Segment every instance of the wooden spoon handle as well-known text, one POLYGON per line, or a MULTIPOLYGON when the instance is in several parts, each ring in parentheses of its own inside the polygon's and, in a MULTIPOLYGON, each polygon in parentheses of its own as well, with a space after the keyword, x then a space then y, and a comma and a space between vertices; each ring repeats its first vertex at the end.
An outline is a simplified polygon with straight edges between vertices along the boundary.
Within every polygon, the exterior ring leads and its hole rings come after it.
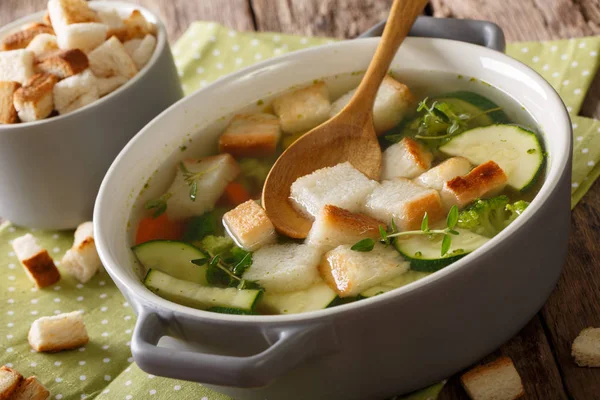
POLYGON ((364 110, 372 110, 375 98, 380 85, 388 71, 391 63, 400 45, 406 37, 414 22, 429 0, 395 0, 393 4, 380 42, 377 48, 374 56, 355 94, 346 108, 349 112, 362 111, 362 114, 367 115, 371 113, 364 113, 364 110))

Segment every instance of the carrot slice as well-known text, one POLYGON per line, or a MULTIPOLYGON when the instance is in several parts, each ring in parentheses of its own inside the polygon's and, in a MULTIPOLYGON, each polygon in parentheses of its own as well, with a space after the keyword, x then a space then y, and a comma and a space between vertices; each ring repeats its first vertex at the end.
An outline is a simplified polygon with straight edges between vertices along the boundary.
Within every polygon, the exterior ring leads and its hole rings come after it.
POLYGON ((236 182, 231 182, 226 186, 225 190, 224 195, 230 204, 236 206, 245 202, 251 199, 250 195, 246 188, 240 183, 236 182))
POLYGON ((164 213, 155 218, 151 217, 146 217, 141 220, 138 226, 135 241, 136 245, 142 243, 152 240, 179 240, 182 238, 185 227, 183 223, 179 222, 170 221, 166 213, 164 213))

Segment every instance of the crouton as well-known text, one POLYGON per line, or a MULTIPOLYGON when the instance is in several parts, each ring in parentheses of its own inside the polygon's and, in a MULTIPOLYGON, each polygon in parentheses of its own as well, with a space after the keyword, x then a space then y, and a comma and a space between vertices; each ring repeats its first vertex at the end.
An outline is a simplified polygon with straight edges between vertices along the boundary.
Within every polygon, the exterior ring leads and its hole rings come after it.
POLYGON ((46 250, 40 247, 35 237, 28 233, 13 240, 12 246, 28 277, 38 288, 43 288, 53 284, 60 280, 60 274, 53 261, 46 250))
POLYGON ((42 19, 44 24, 48 25, 48 26, 52 27, 52 23, 49 12, 47 11, 46 11, 42 19))
POLYGON ((38 352, 55 352, 79 347, 88 343, 89 339, 81 312, 76 311, 57 315, 42 317, 34 321, 31 326, 28 336, 28 340, 31 347, 38 352))
POLYGON ((70 112, 86 105, 98 99, 98 92, 96 79, 89 69, 85 71, 62 80, 55 85, 53 92, 54 96, 55 108, 60 114, 64 114, 70 112))
POLYGON ((59 48, 64 49, 79 49, 86 53, 91 51, 102 44, 106 39, 107 34, 109 27, 103 24, 93 22, 91 23, 79 23, 71 24, 67 26, 57 34, 59 48))
POLYGON ((96 249, 93 233, 93 225, 91 221, 80 224, 75 231, 74 239, 74 243, 71 249, 66 252, 61 262, 61 266, 68 273, 76 278, 79 282, 84 283, 90 280, 98 271, 102 265, 96 249))
POLYGON ((14 93, 14 106, 21 121, 26 122, 34 121, 46 118, 52 113, 54 107, 53 96, 53 89, 58 80, 55 75, 44 73, 33 75, 22 87, 21 87, 14 93))
POLYGON ((419 184, 436 190, 441 191, 445 182, 450 180, 458 176, 462 176, 468 174, 472 167, 470 163, 466 158, 460 157, 454 157, 446 160, 415 178, 414 181, 419 184))
POLYGON ((351 212, 341 208, 328 204, 324 206, 316 217, 311 229, 306 239, 306 243, 327 250, 332 249, 340 245, 347 244, 352 245, 365 238, 370 238, 375 239, 379 238, 379 226, 386 227, 386 224, 382 222, 363 214, 351 212))
POLYGON ((387 180, 397 178, 414 178, 428 170, 431 166, 433 159, 432 153, 424 146, 412 138, 405 137, 399 142, 394 144, 386 149, 382 155, 382 167, 381 180, 387 180))
POLYGON ((290 134, 305 132, 319 125, 328 119, 331 105, 329 99, 328 87, 323 82, 319 82, 307 87, 282 95, 274 100, 273 105, 275 113, 279 116, 283 131, 290 134))
POLYGON ((36 23, 24 29, 16 32, 3 38, 0 47, 0 51, 14 50, 26 48, 35 37, 40 34, 53 34, 54 32, 52 28, 44 24, 36 23))
POLYGON ((249 200, 224 214, 223 219, 223 223, 227 231, 239 246, 249 251, 254 251, 276 239, 276 235, 274 227, 263 208, 253 200, 249 200))
POLYGON ((85 0, 48 0, 48 13, 53 28, 58 36, 60 35, 67 25, 79 23, 98 22, 99 19, 95 11, 90 8, 85 0))
MULTIPOLYGON (((409 88, 388 75, 386 75, 379 88, 373 107, 373 117, 375 130, 378 135, 387 131, 399 124, 410 109, 415 100, 409 88)), ((357 89, 353 89, 336 100, 332 104, 330 112, 330 117, 337 115, 350 101, 357 89)))
POLYGON ((125 28, 125 24, 119 14, 115 9, 108 10, 98 10, 97 13, 98 18, 101 23, 107 25, 109 29, 109 34, 110 35, 106 37, 111 37, 110 31, 117 30, 125 28))
POLYGON ((11 124, 19 122, 18 115, 13 102, 14 94, 20 86, 20 84, 16 82, 10 82, 2 81, 0 84, 0 124, 11 124))
POLYGON ((341 245, 328 252, 323 256, 319 265, 319 272, 327 284, 341 297, 355 296, 368 289, 380 283, 394 278, 406 272, 409 267, 409 263, 403 259, 397 251, 390 247, 386 247, 377 243, 371 252, 360 252, 351 250, 351 245, 341 245))
POLYGON ((462 385, 472 400, 513 400, 522 397, 525 393, 519 374, 512 361, 509 357, 502 357, 487 364, 478 366, 464 374, 460 378, 462 385))
POLYGON ((132 45, 130 44, 128 49, 127 43, 130 43, 135 40, 136 41, 141 39, 133 39, 129 41, 124 44, 125 49, 128 53, 138 69, 138 70, 142 69, 151 58, 155 48, 157 41, 155 37, 151 34, 147 34, 130 53, 132 45))
POLYGON ((128 54, 120 41, 116 37, 112 37, 88 54, 90 68, 95 75, 99 77, 110 77, 120 75, 131 79, 137 72, 137 68, 134 62, 128 54))
POLYGON ((43 33, 34 37, 32 41, 27 45, 26 49, 33 52, 36 58, 39 58, 45 54, 58 50, 58 45, 56 36, 47 33, 43 33))
POLYGON ((228 153, 237 157, 257 157, 271 155, 275 153, 279 139, 281 135, 279 122, 278 118, 269 114, 260 113, 256 114, 241 114, 235 115, 219 139, 219 151, 223 153, 228 153))
POLYGON ((204 213, 213 209, 217 201, 222 195, 226 186, 238 176, 240 169, 234 158, 228 154, 220 154, 197 160, 184 160, 177 168, 177 174, 167 193, 171 194, 168 203, 168 214, 171 219, 177 220, 204 213), (193 194, 196 200, 191 199, 193 194))
POLYGON ((101 97, 106 95, 112 92, 124 84, 129 80, 122 76, 114 76, 107 78, 96 78, 98 94, 101 97))
POLYGON ((22 381, 23 379, 22 375, 16 371, 6 366, 2 366, 0 369, 0 400, 8 400, 13 398, 13 395, 22 381))
POLYGON ((298 178, 291 186, 290 198, 294 206, 300 211, 314 218, 326 204, 337 206, 352 212, 360 211, 366 197, 377 186, 377 182, 369 179, 349 163, 345 162, 331 167, 322 168, 308 175, 298 178))
POLYGON ((367 197, 364 212, 368 215, 390 224, 393 219, 400 231, 412 230, 419 229, 425 212, 427 212, 430 223, 440 220, 444 217, 444 212, 439 193, 432 189, 422 187, 405 178, 399 178, 389 181, 384 181, 374 189, 372 193, 367 197))
POLYGON ((88 68, 88 59, 85 53, 79 49, 73 49, 69 50, 60 50, 43 54, 40 59, 36 67, 38 71, 49 73, 57 76, 62 79, 78 74, 88 68))
POLYGON ((507 182, 507 177, 503 170, 493 161, 491 160, 476 167, 464 176, 458 176, 444 183, 441 193, 442 200, 447 208, 456 205, 461 208, 479 198, 491 197, 499 193, 505 186, 507 182))
POLYGON ((302 244, 289 243, 287 244, 275 244, 265 246, 253 253, 252 265, 248 269, 243 275, 244 279, 256 281, 269 292, 282 293, 306 289, 320 280, 317 267, 322 253, 318 248, 302 244))
POLYGON ((10 399, 11 400, 45 400, 49 399, 50 393, 48 389, 34 376, 32 376, 25 379, 21 382, 19 386, 10 399))
POLYGON ((582 330, 572 344, 572 355, 574 358, 577 365, 581 367, 600 367, 600 328, 595 328, 589 327, 582 330))
POLYGON ((124 47, 129 56, 131 57, 136 49, 139 47, 143 40, 144 39, 135 38, 137 39, 132 39, 125 42, 123 44, 124 47))
POLYGON ((115 32, 116 36, 124 42, 131 39, 140 38, 144 38, 148 34, 152 34, 154 30, 153 24, 148 22, 140 11, 136 9, 132 11, 130 15, 122 21, 124 22, 125 28, 124 36, 118 37, 123 34, 115 32))
POLYGON ((12 81, 24 84, 34 73, 34 53, 28 50, 22 49, 17 50, 5 51, 0 52, 0 81, 12 81))

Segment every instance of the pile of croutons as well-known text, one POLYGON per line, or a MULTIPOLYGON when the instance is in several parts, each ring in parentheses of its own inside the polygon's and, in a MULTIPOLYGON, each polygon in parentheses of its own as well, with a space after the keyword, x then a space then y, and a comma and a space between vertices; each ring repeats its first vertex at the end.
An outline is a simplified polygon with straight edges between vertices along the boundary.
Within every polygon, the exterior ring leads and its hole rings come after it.
POLYGON ((155 25, 147 21, 138 9, 123 19, 116 10, 92 10, 85 0, 48 0, 48 10, 43 21, 27 24, 17 31, 3 38, 0 45, 0 125, 36 121, 60 114, 65 114, 85 106, 114 91, 133 77, 150 60, 157 43, 155 25))

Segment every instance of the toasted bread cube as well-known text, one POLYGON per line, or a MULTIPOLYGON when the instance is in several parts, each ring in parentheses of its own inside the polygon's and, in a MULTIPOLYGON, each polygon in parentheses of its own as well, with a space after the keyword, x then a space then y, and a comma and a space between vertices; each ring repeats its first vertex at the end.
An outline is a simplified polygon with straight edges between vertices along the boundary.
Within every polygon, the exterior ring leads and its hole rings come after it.
POLYGON ((34 37, 32 41, 27 45, 26 50, 32 51, 35 55, 36 58, 40 58, 42 56, 47 53, 53 52, 58 49, 58 45, 56 36, 47 33, 43 33, 34 37))
POLYGON ((424 146, 412 138, 405 137, 399 142, 392 145, 383 152, 382 159, 382 167, 381 180, 387 180, 397 178, 414 178, 428 170, 431 166, 433 159, 432 153, 424 146))
MULTIPOLYGON (((386 74, 378 90, 373 108, 373 116, 375 131, 379 135, 391 129, 400 123, 409 110, 415 100, 409 88, 386 74)), ((353 89, 340 97, 331 104, 330 117, 335 116, 348 104, 355 93, 357 89, 353 89)))
POLYGON ((34 121, 46 118, 51 114, 54 108, 53 95, 53 89, 58 80, 55 75, 44 73, 33 75, 21 88, 14 93, 14 106, 21 121, 26 122, 34 121))
POLYGON ((91 51, 101 45, 106 39, 107 33, 109 29, 108 26, 101 23, 91 22, 86 23, 77 23, 68 25, 57 34, 59 48, 64 49, 79 49, 86 53, 91 51))
POLYGON ((10 82, 2 81, 0 84, 0 124, 11 124, 19 122, 18 115, 13 102, 14 97, 14 93, 20 88, 20 84, 16 82, 10 82))
POLYGON ((402 258, 398 252, 391 247, 386 247, 377 243, 371 252, 362 252, 351 250, 351 245, 341 245, 328 252, 323 256, 319 265, 319 272, 327 284, 341 297, 355 296, 368 289, 380 283, 394 278, 406 272, 410 264, 402 258))
POLYGON ((442 190, 444 183, 458 176, 462 176, 468 174, 472 167, 471 163, 465 158, 461 157, 453 157, 444 161, 438 165, 425 172, 414 179, 415 183, 440 191, 442 190))
POLYGON ((444 218, 444 212, 439 193, 432 189, 422 187, 405 178, 398 178, 393 180, 381 182, 367 198, 364 210, 365 213, 377 219, 391 224, 392 218, 400 231, 413 230, 420 228, 425 213, 427 211, 429 222, 434 222, 444 218))
POLYGON ((26 48, 35 37, 40 34, 52 34, 54 33, 51 27, 43 24, 36 23, 22 30, 16 32, 3 38, 0 47, 0 51, 14 50, 18 49, 22 49, 26 48))
POLYGON ((222 195, 227 185, 237 177, 240 172, 239 166, 230 154, 221 154, 197 160, 184 160, 177 168, 177 175, 167 192, 172 195, 168 200, 168 214, 171 219, 178 220, 193 216, 198 216, 213 209, 217 201, 222 195), (195 200, 191 199, 193 182, 195 182, 195 200))
POLYGON ((265 246, 253 253, 252 264, 244 274, 244 279, 256 281, 269 292, 283 293, 306 289, 320 280, 319 274, 317 269, 322 252, 317 248, 302 244, 288 243, 290 244, 275 244, 265 246))
POLYGON ((107 78, 96 78, 98 94, 101 97, 106 95, 112 92, 124 84, 129 80, 122 76, 114 76, 107 78))
POLYGON ((123 44, 124 47, 129 56, 131 57, 136 49, 139 47, 143 40, 144 39, 135 38, 137 39, 132 39, 125 42, 123 44))
POLYGON ((572 344, 572 355, 574 358, 577 365, 581 367, 600 367, 600 328, 595 328, 589 327, 582 330, 572 344))
POLYGON ((90 103, 99 98, 96 79, 89 69, 85 71, 62 80, 55 85, 53 93, 56 110, 61 114, 65 114, 90 103))
POLYGON ((502 357, 487 364, 478 366, 464 374, 460 378, 462 385, 472 400, 513 400, 522 397, 525 393, 519 374, 512 361, 509 357, 502 357))
POLYGON ((6 366, 2 366, 0 369, 0 400, 8 400, 13 398, 13 396, 23 379, 22 375, 16 371, 6 366))
POLYGON ((386 227, 386 224, 382 222, 363 214, 358 213, 354 213, 339 207, 328 204, 324 206, 316 217, 311 229, 306 239, 306 243, 310 245, 320 247, 326 251, 341 245, 347 244, 352 245, 361 240, 366 238, 379 239, 379 226, 386 227))
POLYGON ((319 125, 328 119, 331 105, 329 99, 329 94, 327 86, 323 82, 319 82, 312 85, 283 95, 275 99, 273 103, 274 111, 279 117, 281 122, 281 126, 284 132, 290 134, 305 132, 319 125))
POLYGON ((124 42, 131 39, 140 38, 144 38, 148 34, 153 34, 154 28, 151 23, 148 22, 140 11, 136 9, 132 11, 132 12, 127 18, 123 20, 125 27, 125 37, 119 37, 119 33, 115 34, 124 42))
POLYGON ((291 186, 290 198, 294 206, 300 211, 314 218, 326 204, 337 206, 352 212, 360 211, 365 199, 378 184, 374 181, 369 179, 348 162, 344 162, 331 167, 322 168, 308 175, 298 178, 291 186))
POLYGON ((79 282, 84 283, 90 280, 98 271, 102 266, 95 244, 93 232, 93 225, 91 221, 80 224, 77 228, 74 237, 74 243, 71 249, 66 252, 61 262, 61 266, 71 275, 75 277, 79 282))
POLYGON ((62 50, 46 53, 41 56, 36 67, 39 71, 52 74, 62 79, 78 74, 88 68, 89 63, 86 55, 81 49, 72 49, 70 50, 62 50))
POLYGON ((53 28, 57 35, 60 35, 65 28, 71 24, 93 22, 98 22, 99 19, 95 11, 90 8, 85 0, 48 0, 48 13, 53 28))
POLYGON ((274 227, 267 215, 264 209, 253 200, 248 200, 223 215, 223 223, 227 231, 239 246, 249 251, 254 251, 263 246, 276 240, 276 235, 274 227))
POLYGON ((131 79, 138 71, 134 62, 127 53, 122 43, 116 37, 112 37, 88 54, 90 68, 96 76, 101 77, 123 76, 131 79))
MULTIPOLYGON (((108 26, 109 30, 113 30, 124 29, 125 25, 121 17, 118 12, 114 8, 109 10, 98 10, 97 13, 100 22, 108 26)), ((107 36, 109 37, 113 35, 107 36)))
POLYGON ((49 399, 50 393, 48 389, 34 376, 32 376, 25 379, 21 382, 19 386, 10 399, 11 400, 45 400, 49 399))
POLYGON ((444 183, 441 193, 442 199, 446 208, 456 205, 461 208, 467 205, 478 198, 492 197, 502 191, 505 186, 507 181, 507 177, 503 170, 493 161, 491 160, 476 167, 464 176, 456 177, 444 183))
POLYGON ((28 50, 21 49, 19 50, 13 50, 0 52, 0 81, 12 81, 24 84, 34 73, 34 53, 28 50))
POLYGON ((148 34, 142 39, 133 39, 129 41, 124 44, 125 49, 135 63, 138 70, 142 69, 151 58, 157 43, 155 36, 148 34))
POLYGON ((271 114, 258 113, 256 114, 241 114, 235 115, 219 139, 219 151, 223 153, 228 153, 237 157, 257 157, 271 155, 275 153, 281 134, 280 130, 279 119, 271 114))
POLYGON ((71 349, 85 345, 89 340, 87 332, 82 316, 82 312, 76 311, 75 312, 65 313, 53 316, 42 317, 34 321, 31 326, 28 336, 28 340, 31 347, 38 352, 55 352, 63 350, 71 349))
POLYGON ((39 246, 35 237, 28 233, 13 240, 12 246, 17 256, 30 280, 39 288, 43 288, 53 284, 60 280, 60 274, 48 252, 39 246))

